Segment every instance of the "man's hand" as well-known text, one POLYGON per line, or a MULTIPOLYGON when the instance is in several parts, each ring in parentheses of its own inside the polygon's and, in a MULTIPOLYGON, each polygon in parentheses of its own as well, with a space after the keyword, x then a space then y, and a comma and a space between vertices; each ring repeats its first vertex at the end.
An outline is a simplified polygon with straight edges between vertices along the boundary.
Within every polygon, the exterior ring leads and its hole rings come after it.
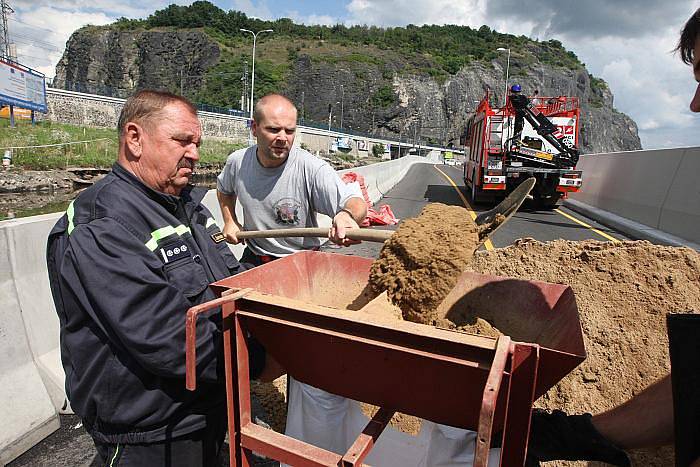
POLYGON ((237 238, 237 234, 242 230, 240 225, 236 222, 232 221, 228 223, 225 223, 222 232, 225 237, 227 242, 233 244, 238 244, 244 241, 237 238))
POLYGON ((346 229, 357 229, 360 227, 348 210, 341 210, 334 216, 331 228, 330 227, 329 238, 332 242, 342 246, 348 246, 354 244, 360 243, 360 241, 346 238, 346 229))

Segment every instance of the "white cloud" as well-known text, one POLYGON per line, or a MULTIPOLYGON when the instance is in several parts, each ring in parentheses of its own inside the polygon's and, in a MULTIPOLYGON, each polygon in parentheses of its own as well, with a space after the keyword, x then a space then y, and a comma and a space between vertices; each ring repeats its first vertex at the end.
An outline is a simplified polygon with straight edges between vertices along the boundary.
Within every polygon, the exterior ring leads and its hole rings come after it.
POLYGON ((645 148, 658 147, 662 144, 666 145, 674 130, 679 133, 679 141, 687 140, 686 133, 697 125, 697 117, 690 114, 688 106, 694 87, 687 84, 693 82, 690 68, 682 63, 677 56, 671 53, 677 39, 677 29, 668 28, 646 37, 628 39, 608 37, 589 40, 572 48, 570 39, 565 39, 564 44, 575 50, 580 59, 586 63, 590 72, 605 79, 615 95, 615 107, 625 112, 638 123, 642 143, 645 148))
POLYGON ((265 1, 261 1, 254 3, 253 0, 233 0, 232 7, 235 10, 241 11, 250 17, 266 20, 271 20, 278 18, 272 12, 265 1))
POLYGON ((419 1, 415 0, 398 0, 394 1, 386 0, 353 0, 345 7, 349 13, 346 23, 353 24, 368 24, 384 26, 397 26, 409 24, 421 25, 428 24, 450 24, 479 26, 484 23, 484 16, 486 0, 464 0, 460 1, 448 0, 419 1))
POLYGON ((62 55, 67 40, 75 30, 87 24, 100 25, 109 23, 116 19, 103 13, 89 13, 77 11, 68 12, 51 6, 40 6, 26 10, 15 7, 15 12, 10 23, 10 36, 16 35, 18 59, 22 63, 40 71, 50 78, 54 76, 56 64, 62 55))
POLYGON ((64 14, 101 13, 111 17, 118 17, 122 16, 132 18, 138 18, 146 16, 156 10, 163 8, 172 3, 179 4, 188 4, 192 1, 174 0, 153 0, 148 3, 148 9, 145 11, 143 2, 132 0, 114 1, 116 0, 12 0, 13 8, 17 11, 22 11, 27 12, 40 9, 42 7, 49 7, 53 9, 62 11, 64 14))
POLYGON ((289 11, 284 14, 298 24, 311 25, 321 25, 330 26, 340 23, 339 19, 328 15, 303 15, 296 11, 289 11))

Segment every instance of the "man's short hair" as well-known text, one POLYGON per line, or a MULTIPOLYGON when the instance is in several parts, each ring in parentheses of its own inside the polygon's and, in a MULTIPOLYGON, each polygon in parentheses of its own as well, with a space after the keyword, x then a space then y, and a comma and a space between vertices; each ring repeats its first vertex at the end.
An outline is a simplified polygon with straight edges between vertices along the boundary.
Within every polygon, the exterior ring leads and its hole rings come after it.
POLYGON ((125 103, 120 114, 117 127, 119 138, 121 140, 125 127, 128 122, 134 122, 142 125, 149 124, 152 120, 155 121, 159 114, 167 105, 178 102, 185 106, 195 115, 197 115, 197 109, 189 100, 181 96, 165 91, 145 89, 137 92, 128 98, 125 103))
POLYGON ((286 101, 296 110, 296 107, 292 101, 284 95, 276 93, 272 93, 264 96, 257 101, 254 107, 253 116, 253 120, 259 123, 263 115, 262 110, 267 103, 270 98, 280 98, 286 101))
POLYGON ((697 39, 700 32, 700 9, 698 9, 688 20, 685 24, 681 32, 681 36, 675 51, 680 52, 681 58, 684 63, 688 65, 692 65, 694 58, 694 50, 697 39))

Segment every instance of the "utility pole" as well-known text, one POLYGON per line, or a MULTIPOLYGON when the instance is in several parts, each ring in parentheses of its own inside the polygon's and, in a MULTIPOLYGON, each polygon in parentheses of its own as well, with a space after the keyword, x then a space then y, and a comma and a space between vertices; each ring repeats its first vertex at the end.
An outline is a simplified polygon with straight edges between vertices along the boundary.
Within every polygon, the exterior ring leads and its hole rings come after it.
POLYGON ((14 13, 14 11, 9 5, 6 0, 0 0, 0 16, 1 18, 0 25, 2 29, 0 31, 0 40, 2 40, 2 43, 0 43, 0 54, 4 57, 9 59, 11 58, 9 37, 8 20, 8 16, 10 13, 14 13))
POLYGON ((302 123, 304 122, 305 118, 305 93, 306 92, 302 91, 301 100, 301 106, 302 110, 301 114, 301 119, 302 123))
POLYGON ((495 50, 498 51, 507 51, 507 61, 505 81, 504 86, 503 106, 504 108, 507 102, 508 89, 509 71, 509 65, 510 61, 511 49, 507 48, 500 47, 495 50))
POLYGON ((341 86, 341 113, 340 124, 341 132, 343 129, 343 125, 344 105, 344 87, 341 83, 340 88, 341 86))
POLYGON ((414 128, 413 143, 414 149, 416 145, 416 141, 418 126, 418 122, 414 122, 414 128))
POLYGON ((242 100, 243 106, 242 110, 246 110, 250 107, 249 106, 247 102, 248 90, 248 62, 246 59, 244 62, 244 75, 243 79, 244 83, 244 89, 243 96, 244 96, 242 100))
POLYGON ((252 62, 251 81, 250 100, 249 104, 250 114, 250 120, 252 125, 253 115, 254 94, 255 71, 255 56, 257 36, 263 33, 272 33, 274 30, 270 29, 263 30, 256 32, 246 29, 241 28, 239 31, 249 33, 253 36, 252 62))

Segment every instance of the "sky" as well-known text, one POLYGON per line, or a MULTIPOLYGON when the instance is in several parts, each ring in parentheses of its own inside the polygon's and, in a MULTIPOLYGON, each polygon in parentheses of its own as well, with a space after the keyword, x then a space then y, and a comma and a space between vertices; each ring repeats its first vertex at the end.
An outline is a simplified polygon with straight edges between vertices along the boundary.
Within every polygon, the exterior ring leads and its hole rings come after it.
MULTIPOLYGON (((557 39, 576 54, 592 74, 605 80, 615 96, 614 107, 633 118, 638 125, 643 147, 647 149, 690 146, 700 146, 700 116, 690 113, 688 106, 696 85, 690 69, 673 52, 682 26, 700 2, 687 0, 351 0, 284 1, 280 0, 212 0, 214 4, 225 10, 239 10, 252 17, 271 19, 287 17, 304 24, 362 24, 382 26, 404 26, 408 24, 457 24, 477 28, 484 24, 500 32, 526 36, 540 40, 557 39)), ((120 17, 141 18, 172 3, 188 4, 192 1, 151 0, 145 10, 143 1, 132 0, 7 0, 14 11, 9 18, 10 38, 16 42, 19 61, 52 77, 70 34, 76 29, 87 24, 99 25, 109 23, 120 17)))

